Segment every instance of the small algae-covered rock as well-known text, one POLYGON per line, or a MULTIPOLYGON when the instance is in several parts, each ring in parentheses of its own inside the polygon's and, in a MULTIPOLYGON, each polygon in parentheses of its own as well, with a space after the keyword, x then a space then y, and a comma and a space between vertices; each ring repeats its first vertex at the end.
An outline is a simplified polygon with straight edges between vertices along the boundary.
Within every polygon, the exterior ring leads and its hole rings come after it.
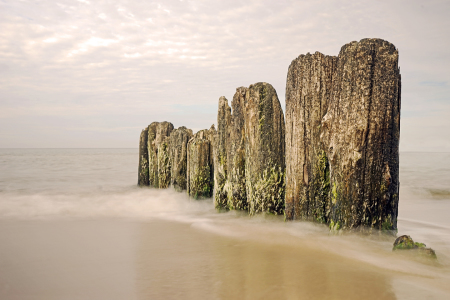
POLYGON ((193 135, 192 130, 187 128, 183 126, 176 129, 170 134, 169 141, 169 156, 171 164, 171 183, 174 188, 179 191, 185 190, 187 186, 186 182, 187 174, 187 145, 189 141, 193 135))
POLYGON ((159 144, 157 153, 158 161, 158 182, 159 188, 168 188, 170 184, 171 180, 171 163, 169 149, 169 137, 167 137, 159 144))
POLYGON ((406 235, 402 235, 396 239, 393 245, 393 250, 404 249, 412 249, 417 248, 413 240, 410 236, 406 235))
POLYGON ((333 95, 322 123, 321 139, 330 167, 330 194, 328 223, 339 224, 341 228, 346 229, 364 226, 384 230, 397 230, 399 190, 399 155, 398 151, 400 128, 400 76, 398 64, 398 52, 394 45, 381 39, 364 39, 359 42, 352 42, 342 47, 338 57, 336 74, 333 80, 333 95))
POLYGON ((147 144, 149 163, 149 185, 153 187, 159 187, 158 162, 158 149, 160 145, 166 137, 170 135, 174 128, 173 124, 169 122, 154 122, 149 125, 148 130, 148 139, 147 144))
POLYGON ((187 188, 188 194, 196 199, 211 197, 213 192, 212 171, 210 153, 210 140, 194 137, 189 141, 188 145, 187 188))
POLYGON ((138 186, 148 186, 149 184, 149 163, 147 147, 148 133, 148 127, 143 130, 142 131, 140 136, 139 151, 139 157, 138 178, 138 186))
POLYGON ((320 140, 321 122, 328 109, 332 93, 332 81, 335 74, 337 62, 337 57, 324 55, 318 52, 311 54, 301 55, 291 62, 288 71, 286 87, 286 206, 285 211, 286 219, 309 219, 323 222, 327 222, 327 209, 330 185, 329 178, 329 164, 320 140))
POLYGON ((284 211, 285 165, 285 125, 283 112, 275 90, 269 83, 257 83, 250 86, 246 92, 245 101, 245 139, 244 143, 245 147, 245 166, 246 188, 247 199, 249 208, 249 213, 254 214, 258 212, 267 212, 281 215, 284 211))
POLYGON ((215 208, 222 209, 227 207, 227 201, 228 201, 226 188, 227 176, 227 150, 229 139, 229 128, 231 121, 231 109, 228 104, 228 100, 224 97, 220 97, 217 120, 217 131, 215 135, 213 149, 214 147, 214 202, 215 208))
POLYGON ((232 109, 231 122, 228 127, 227 168, 228 171, 227 176, 226 191, 227 189, 227 208, 244 210, 248 208, 246 189, 245 164, 245 98, 247 94, 248 88, 242 87, 237 88, 232 101, 232 109))
POLYGON ((417 251, 417 253, 423 256, 433 258, 437 258, 434 250, 430 248, 427 248, 425 244, 423 243, 414 242, 412 238, 410 236, 406 235, 402 235, 396 239, 393 245, 393 251, 398 250, 412 250, 417 251))
POLYGON ((420 255, 427 257, 436 259, 437 257, 435 251, 433 249, 424 247, 418 247, 417 250, 420 255))

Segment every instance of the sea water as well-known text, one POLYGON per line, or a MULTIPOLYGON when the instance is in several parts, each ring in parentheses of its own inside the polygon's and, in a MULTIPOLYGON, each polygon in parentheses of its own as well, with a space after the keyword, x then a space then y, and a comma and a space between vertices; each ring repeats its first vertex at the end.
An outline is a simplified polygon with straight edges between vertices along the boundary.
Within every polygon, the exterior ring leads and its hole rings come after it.
POLYGON ((194 200, 172 189, 163 190, 137 187, 138 149, 0 149, 0 299, 362 299, 450 299, 450 153, 400 153, 400 191, 398 235, 406 234, 434 249, 439 259, 434 260, 392 250, 393 236, 376 234, 366 235, 355 233, 332 234, 325 225, 301 221, 285 222, 283 216, 249 216, 240 212, 217 213, 214 209, 212 199, 194 200))

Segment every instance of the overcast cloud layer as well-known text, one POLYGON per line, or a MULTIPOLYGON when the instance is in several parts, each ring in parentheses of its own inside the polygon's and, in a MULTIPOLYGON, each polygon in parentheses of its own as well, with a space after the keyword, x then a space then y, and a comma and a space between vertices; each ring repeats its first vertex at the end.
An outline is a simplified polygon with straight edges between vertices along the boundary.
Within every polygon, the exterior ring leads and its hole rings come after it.
POLYGON ((368 37, 382 38, 391 42, 399 49, 402 80, 401 151, 450 151, 450 60, 449 55, 450 1, 444 1, 251 1, 190 1, 186 0, 142 1, 60 0, 56 1, 0 0, 0 147, 137 147, 141 129, 153 121, 171 121, 176 127, 184 125, 195 130, 206 128, 216 122, 218 98, 225 95, 230 102, 236 88, 262 81, 269 82, 275 87, 284 109, 286 73, 290 62, 300 54, 318 51, 330 55, 338 55, 341 45, 368 37))

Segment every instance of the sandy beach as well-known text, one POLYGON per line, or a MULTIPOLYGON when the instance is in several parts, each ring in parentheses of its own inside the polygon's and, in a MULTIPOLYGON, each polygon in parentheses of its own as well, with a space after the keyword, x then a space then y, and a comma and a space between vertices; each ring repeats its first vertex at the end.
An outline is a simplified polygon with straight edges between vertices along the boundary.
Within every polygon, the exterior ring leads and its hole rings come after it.
MULTIPOLYGON (((222 226, 223 234, 204 230, 195 223, 166 221, 155 219, 149 222, 132 222, 124 220, 22 221, 1 221, 0 226, 0 299, 331 299, 418 299, 426 295, 443 299, 450 294, 450 290, 439 277, 439 273, 429 274, 433 266, 424 266, 425 273, 408 274, 361 261, 361 257, 354 259, 326 250, 331 245, 338 247, 342 241, 330 239, 314 239, 308 242, 301 238, 293 238, 286 233, 272 232, 262 237, 253 223, 245 235, 230 236, 225 232, 234 226, 222 226)), ((418 266, 408 264, 411 269, 418 266)), ((357 243, 354 247, 362 247, 357 243)))

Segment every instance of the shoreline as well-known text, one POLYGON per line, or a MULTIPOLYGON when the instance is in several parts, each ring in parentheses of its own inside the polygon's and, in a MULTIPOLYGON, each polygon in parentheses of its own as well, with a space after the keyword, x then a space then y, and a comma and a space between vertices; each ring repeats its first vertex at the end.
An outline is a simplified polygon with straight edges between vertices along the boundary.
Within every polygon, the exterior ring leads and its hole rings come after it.
POLYGON ((0 296, 4 299, 79 299, 89 297, 116 299, 146 299, 154 297, 168 299, 196 299, 211 295, 211 299, 254 299, 260 297, 297 298, 301 297, 324 298, 332 297, 354 299, 364 295, 368 299, 400 299, 418 295, 433 295, 439 298, 443 295, 450 295, 450 289, 445 286, 447 271, 438 266, 431 266, 373 248, 374 244, 383 247, 383 242, 377 241, 365 245, 370 239, 361 242, 361 236, 321 236, 320 228, 308 228, 310 224, 293 222, 294 226, 273 226, 274 222, 237 222, 238 227, 229 220, 215 220, 207 219, 175 221, 153 218, 143 222, 118 219, 0 221, 0 259, 4 276, 0 276, 0 296), (365 249, 372 249, 363 257, 354 256, 365 249), (391 266, 387 268, 379 267, 380 259, 391 266), (292 236, 293 231, 303 233, 303 236, 292 236), (392 268, 392 263, 397 264, 398 269, 392 268), (303 229, 293 228, 307 225, 303 229), (241 233, 233 235, 229 231, 241 233))

